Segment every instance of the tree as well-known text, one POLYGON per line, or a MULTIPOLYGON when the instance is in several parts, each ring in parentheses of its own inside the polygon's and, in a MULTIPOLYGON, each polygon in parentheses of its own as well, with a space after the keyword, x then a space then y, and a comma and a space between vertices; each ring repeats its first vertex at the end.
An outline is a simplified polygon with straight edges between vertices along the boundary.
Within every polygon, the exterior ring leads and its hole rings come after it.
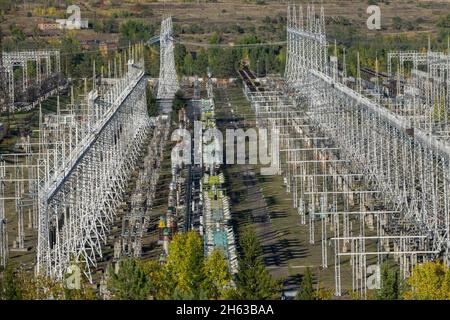
POLYGON ((380 288, 381 289, 377 290, 376 297, 379 300, 398 300, 400 296, 400 289, 399 274, 398 270, 390 270, 388 263, 384 263, 381 267, 381 279, 380 288))
POLYGON ((284 73, 286 62, 286 48, 282 48, 276 58, 277 62, 277 71, 282 74, 284 73))
POLYGON ((218 299, 223 298, 225 293, 227 289, 230 285, 231 280, 231 276, 229 271, 227 262, 222 254, 219 250, 214 250, 207 258, 205 262, 204 268, 204 272, 205 276, 203 283, 203 287, 207 295, 211 299, 218 299))
POLYGON ((179 44, 181 45, 176 45, 174 49, 174 57, 177 73, 181 73, 183 71, 184 61, 185 57, 188 53, 186 49, 185 45, 179 44))
POLYGON ((1 1, 0 2, 0 13, 3 14, 10 10, 14 7, 14 4, 15 2, 11 0, 3 0, 1 1))
POLYGON ((401 30, 403 25, 403 20, 398 16, 396 16, 392 18, 394 28, 397 30, 401 30))
POLYGON ((10 26, 11 35, 14 41, 16 46, 21 42, 25 41, 26 37, 26 36, 22 28, 18 26, 15 23, 10 26))
POLYGON ((111 266, 108 271, 110 276, 108 280, 108 286, 113 293, 115 298, 121 300, 142 300, 148 298, 150 293, 150 283, 142 267, 136 259, 130 258, 119 261, 119 270, 115 274, 111 266))
POLYGON ((201 237, 194 231, 191 231, 175 235, 169 246, 169 253, 166 264, 166 270, 174 287, 174 298, 186 298, 199 299, 202 293, 201 286, 204 277, 203 271, 204 266, 203 245, 201 237))
POLYGON ((242 253, 239 262, 239 269, 236 280, 237 290, 237 294, 240 299, 257 300, 272 299, 278 296, 279 290, 279 283, 272 278, 265 267, 261 256, 262 252, 255 233, 254 230, 248 230, 243 235, 240 241, 240 245, 242 253))
POLYGON ((174 114, 177 114, 179 110, 180 110, 186 106, 186 103, 183 91, 182 90, 178 90, 175 94, 174 101, 173 99, 173 104, 172 108, 174 112, 174 114))
POLYGON ((220 35, 218 34, 220 33, 214 32, 210 38, 209 43, 212 44, 219 44, 221 41, 222 40, 220 35))
POLYGON ((193 75, 194 71, 194 61, 191 54, 189 52, 184 58, 183 66, 184 74, 189 75, 193 75))
POLYGON ((208 56, 207 52, 203 49, 200 49, 197 53, 197 55, 194 64, 194 69, 193 73, 202 76, 206 74, 209 62, 208 61, 208 56))
POLYGON ((70 77, 79 76, 76 72, 77 68, 75 67, 79 65, 86 59, 86 55, 82 53, 81 45, 79 41, 69 34, 68 34, 61 37, 60 44, 61 51, 62 61, 62 69, 65 74, 70 77))
POLYGON ((315 300, 316 298, 313 286, 313 280, 311 271, 309 267, 307 267, 301 281, 300 288, 296 298, 299 300, 315 300))
POLYGON ((173 283, 170 282, 170 278, 165 265, 160 264, 160 262, 156 260, 141 260, 140 263, 146 276, 152 284, 150 288, 150 298, 157 299, 172 299, 173 295, 174 287, 173 283))
POLYGON ((441 28, 449 28, 450 30, 450 14, 448 14, 448 15, 440 17, 438 21, 437 26, 441 28))
POLYGON ((235 76, 238 59, 235 50, 229 48, 225 48, 227 49, 220 50, 214 55, 211 54, 210 59, 210 64, 213 74, 218 77, 226 77, 235 76))
POLYGON ((119 27, 116 19, 111 18, 104 21, 103 26, 103 32, 108 33, 115 33, 119 32, 119 27))
POLYGON ((2 281, 0 283, 0 299, 5 300, 22 300, 23 296, 23 291, 21 287, 21 283, 18 276, 14 271, 14 266, 12 263, 8 263, 5 268, 2 281))
POLYGON ((450 35, 450 14, 441 17, 437 23, 439 40, 442 42, 446 43, 446 41, 450 35))
POLYGON ((444 265, 441 261, 436 262, 427 262, 416 266, 412 271, 412 275, 407 280, 407 284, 411 287, 404 294, 404 299, 421 300, 450 300, 450 268, 444 265))
POLYGON ((154 30, 152 25, 147 25, 140 21, 136 20, 128 20, 120 25, 119 29, 124 39, 133 42, 144 40, 148 40, 151 36, 154 30))
POLYGON ((159 47, 153 45, 148 48, 146 46, 145 50, 144 61, 146 74, 152 77, 159 77, 160 62, 159 51, 159 47))
POLYGON ((152 89, 150 85, 147 85, 146 88, 147 109, 148 115, 151 117, 156 116, 158 112, 157 106, 156 99, 153 93, 152 89))
POLYGON ((45 300, 49 299, 62 300, 93 300, 97 298, 93 290, 88 285, 85 277, 83 276, 80 280, 80 289, 70 289, 65 286, 65 281, 62 282, 53 278, 40 274, 36 275, 32 272, 20 269, 16 271, 14 265, 8 265, 3 274, 3 279, 0 283, 0 299, 9 300, 45 300))

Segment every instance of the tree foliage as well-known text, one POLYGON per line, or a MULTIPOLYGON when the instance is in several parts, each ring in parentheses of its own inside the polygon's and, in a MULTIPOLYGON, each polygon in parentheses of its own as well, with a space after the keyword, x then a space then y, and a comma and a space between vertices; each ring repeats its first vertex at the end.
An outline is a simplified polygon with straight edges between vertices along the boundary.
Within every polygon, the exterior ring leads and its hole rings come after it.
POLYGON ((5 268, 3 272, 3 276, 0 283, 0 299, 5 300, 22 300, 23 296, 23 290, 20 285, 18 276, 15 273, 13 264, 8 263, 5 268))
MULTIPOLYGON (((261 249, 253 231, 248 233, 242 238, 241 245, 243 251, 236 288, 226 260, 221 251, 215 250, 205 259, 202 239, 198 233, 191 231, 175 235, 169 246, 169 254, 164 265, 155 260, 142 260, 131 258, 126 258, 119 261, 119 267, 116 274, 111 267, 108 269, 107 286, 114 299, 122 300, 163 299, 270 299, 278 297, 279 283, 272 279, 262 262, 261 249)), ((47 277, 16 269, 9 264, 0 276, 0 298, 9 300, 20 299, 32 300, 39 299, 73 300, 78 299, 82 300, 98 298, 84 276, 82 276, 80 289, 69 289, 66 285, 66 281, 60 281, 47 277)))
POLYGON ((203 271, 205 276, 203 283, 203 288, 208 296, 212 299, 219 299, 224 298, 225 293, 226 293, 232 279, 228 269, 228 265, 222 253, 218 250, 214 250, 207 258, 205 262, 203 271))
POLYGON ((450 268, 446 266, 441 262, 426 262, 415 267, 412 271, 412 275, 407 280, 407 284, 411 287, 404 294, 404 299, 421 300, 450 300, 450 268))
MULTIPOLYGON (((209 40, 209 44, 213 45, 207 49, 201 49, 195 52, 188 52, 184 45, 176 45, 174 54, 177 72, 186 75, 197 75, 202 76, 206 75, 208 66, 215 77, 221 78, 234 77, 237 75, 237 71, 240 61, 245 58, 249 60, 251 68, 258 72, 259 75, 265 75, 272 72, 283 72, 286 58, 285 50, 280 46, 254 47, 233 47, 221 46, 223 40, 221 36, 218 32, 214 32, 209 40)), ((237 40, 235 44, 242 45, 251 45, 263 42, 254 35, 246 35, 237 40)))
POLYGON ((160 47, 152 45, 154 46, 146 47, 145 49, 144 60, 145 64, 145 68, 146 74, 152 77, 159 77, 159 71, 160 57, 159 48, 160 47))
POLYGON ((146 93, 147 109, 148 115, 151 117, 156 116, 158 112, 157 106, 156 99, 153 93, 152 89, 150 85, 147 85, 146 88, 146 93))
POLYGON ((203 279, 203 266, 204 262, 202 241, 199 235, 195 231, 191 231, 184 234, 179 234, 175 235, 169 246, 169 251, 170 253, 167 259, 166 268, 176 285, 174 288, 182 294, 191 294, 195 296, 199 290, 203 279))
POLYGON ((123 300, 141 300, 149 298, 151 284, 138 260, 131 258, 119 261, 119 269, 117 273, 113 272, 111 267, 109 271, 108 287, 112 289, 113 294, 116 299, 123 300))
POLYGON ((155 30, 152 25, 146 24, 141 21, 137 20, 128 20, 120 25, 119 29, 121 34, 124 39, 133 43, 139 41, 144 41, 149 39, 153 34, 155 30))
POLYGON ((124 269, 121 264, 118 275, 113 275, 113 279, 108 282, 108 287, 114 294, 115 298, 122 299, 223 299, 228 297, 231 286, 231 275, 228 270, 227 262, 221 253, 215 251, 205 259, 203 253, 202 239, 194 230, 189 232, 176 234, 169 246, 169 254, 164 265, 154 260, 141 260, 129 259, 125 260, 128 266, 124 269), (120 281, 115 280, 120 277, 120 281))
POLYGON ((237 297, 241 299, 257 300, 272 299, 276 298, 279 294, 280 284, 272 278, 265 266, 262 259, 262 251, 254 230, 247 230, 243 235, 240 241, 241 252, 241 257, 239 260, 239 270, 236 281, 237 289, 237 297))
POLYGON ((376 299, 381 300, 398 300, 400 297, 400 282, 398 269, 391 270, 388 263, 384 263, 381 267, 381 278, 380 289, 376 293, 376 299))
POLYGON ((172 110, 174 111, 173 114, 177 114, 179 110, 180 110, 186 106, 186 99, 182 90, 178 90, 175 94, 174 100, 173 101, 172 110))
POLYGON ((314 300, 317 298, 316 297, 313 286, 313 279, 311 271, 309 267, 307 267, 301 281, 300 288, 297 294, 297 299, 300 300, 314 300))
POLYGON ((76 289, 68 288, 65 281, 62 282, 44 275, 36 275, 32 272, 26 271, 11 264, 8 264, 0 278, 0 300, 46 300, 50 299, 63 300, 92 300, 97 298, 94 292, 83 275, 81 275, 80 284, 80 288, 76 289))

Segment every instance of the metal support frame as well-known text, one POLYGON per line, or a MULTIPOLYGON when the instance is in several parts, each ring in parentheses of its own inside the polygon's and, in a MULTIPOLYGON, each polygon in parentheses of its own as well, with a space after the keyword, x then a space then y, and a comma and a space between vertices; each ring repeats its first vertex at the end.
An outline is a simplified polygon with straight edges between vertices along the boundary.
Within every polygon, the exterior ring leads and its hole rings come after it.
POLYGON ((355 91, 346 86, 345 71, 339 72, 336 54, 333 59, 328 58, 323 12, 316 16, 313 6, 308 6, 305 18, 301 9, 292 4, 288 9, 287 36, 288 41, 284 91, 277 91, 269 78, 265 93, 249 88, 244 81, 244 92, 252 104, 258 126, 269 128, 275 126, 280 129, 282 170, 287 192, 292 195, 293 205, 298 211, 302 225, 309 222, 310 243, 315 244, 315 232, 321 232, 322 268, 329 267, 328 244, 334 245, 335 295, 342 295, 340 271, 343 256, 349 256, 352 267, 352 289, 365 298, 367 291, 367 272, 368 256, 375 255, 378 267, 386 255, 392 254, 399 264, 403 277, 407 277, 415 264, 440 257, 448 264, 450 243, 449 232, 450 145, 448 139, 449 82, 450 58, 446 55, 430 51, 426 54, 408 53, 393 53, 388 56, 389 66, 394 59, 400 59, 397 78, 405 82, 397 92, 397 99, 384 99, 380 94, 374 95, 374 101, 364 96, 361 80, 355 91), (405 80, 407 72, 403 62, 413 59, 412 80, 405 80), (377 248, 375 252, 365 250, 373 242, 377 248), (426 68, 426 72, 417 71, 419 66, 426 68), (320 220, 320 227, 316 228, 316 220, 320 220), (328 229, 334 234, 331 238, 328 229))
POLYGON ((166 100, 170 100, 174 98, 175 94, 179 88, 179 85, 176 73, 174 54, 174 46, 173 35, 172 20, 170 16, 162 21, 160 35, 160 73, 158 83, 157 99, 166 100))
POLYGON ((8 84, 7 87, 8 89, 9 103, 14 111, 15 96, 17 90, 25 92, 31 84, 28 73, 29 63, 34 63, 35 71, 35 77, 34 82, 37 84, 41 84, 43 80, 61 72, 60 67, 60 50, 30 50, 26 51, 3 52, 2 56, 2 60, 8 84), (17 87, 14 77, 14 69, 18 67, 22 68, 22 82, 17 87), (42 69, 42 65, 44 62, 45 70, 42 69))

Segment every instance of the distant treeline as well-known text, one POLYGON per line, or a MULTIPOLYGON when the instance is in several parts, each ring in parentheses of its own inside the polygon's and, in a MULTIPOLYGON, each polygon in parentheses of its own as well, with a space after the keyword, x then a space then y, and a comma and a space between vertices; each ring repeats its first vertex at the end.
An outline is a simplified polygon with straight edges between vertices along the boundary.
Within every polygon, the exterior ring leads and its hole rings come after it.
MULTIPOLYGON (((203 40, 201 44, 186 46, 177 42, 175 46, 175 58, 178 75, 205 75, 208 67, 215 77, 234 77, 239 64, 244 60, 250 63, 250 68, 259 75, 263 76, 269 73, 283 73, 286 57, 285 46, 276 45, 254 46, 245 47, 246 44, 251 45, 272 41, 286 40, 286 17, 279 15, 272 17, 266 16, 258 27, 245 25, 204 26, 199 24, 181 25, 174 22, 174 32, 177 39, 184 39, 184 34, 199 34, 203 40), (227 46, 231 41, 235 46, 227 46)), ((359 51, 361 65, 374 69, 377 58, 380 71, 387 71, 386 58, 388 52, 394 50, 427 50, 429 33, 403 33, 388 35, 382 30, 368 34, 362 33, 359 26, 344 17, 327 17, 327 38, 330 44, 330 55, 334 52, 333 44, 336 39, 340 65, 342 62, 343 48, 346 48, 347 73, 352 76, 356 75, 356 58, 359 51)), ((47 46, 60 48, 62 53, 62 71, 70 77, 78 78, 92 75, 92 63, 95 58, 99 74, 102 67, 106 70, 107 61, 115 55, 113 51, 106 56, 102 56, 96 44, 91 44, 88 50, 83 49, 85 44, 81 43, 73 32, 64 32, 59 38, 49 39, 45 42, 47 46)), ((120 33, 119 47, 126 47, 128 44, 146 40, 159 33, 159 23, 149 23, 132 17, 121 22, 113 17, 106 19, 93 19, 90 26, 99 33, 120 33)), ((13 23, 2 30, 9 35, 4 41, 4 49, 8 50, 43 47, 39 30, 34 30, 32 38, 25 34, 22 26, 13 23)), ((431 45, 433 50, 443 50, 447 48, 447 40, 450 35, 450 14, 440 17, 436 25, 437 32, 431 36, 431 45)), ((156 77, 159 73, 159 45, 146 48, 146 63, 147 73, 156 77)), ((398 17, 393 17, 392 22, 395 29, 402 31, 411 31, 410 24, 398 17)), ((414 21, 414 30, 421 30, 420 21, 414 21)), ((8 8, 6 1, 3 8, 8 8)))

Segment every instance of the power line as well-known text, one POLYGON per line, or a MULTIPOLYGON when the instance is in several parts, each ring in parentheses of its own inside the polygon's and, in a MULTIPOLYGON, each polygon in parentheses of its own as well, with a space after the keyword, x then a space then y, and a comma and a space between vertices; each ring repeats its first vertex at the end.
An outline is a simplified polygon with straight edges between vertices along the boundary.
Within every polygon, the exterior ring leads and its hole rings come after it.
POLYGON ((231 43, 225 44, 211 44, 207 43, 195 42, 186 41, 175 39, 176 44, 177 43, 186 45, 203 47, 208 48, 216 48, 227 47, 234 48, 232 47, 241 48, 263 47, 272 46, 281 46, 286 44, 287 42, 286 41, 268 42, 263 43, 243 44, 235 44, 231 43))
MULTIPOLYGON (((226 44, 212 44, 206 43, 185 41, 177 39, 174 39, 174 42, 185 45, 195 46, 207 48, 251 48, 260 47, 279 46, 283 46, 288 42, 284 41, 271 42, 248 44, 234 44, 230 43, 226 44)), ((91 50, 86 50, 71 52, 61 53, 60 56, 70 56, 80 54, 85 54, 101 52, 103 50, 97 49, 93 49, 91 50)), ((130 45, 125 45, 123 46, 118 46, 116 50, 128 49, 130 45)), ((62 49, 55 47, 50 47, 49 51, 50 50, 62 49)), ((27 48, 22 50, 35 50, 33 49, 27 48)), ((136 42, 131 44, 132 45, 140 42, 136 42)), ((35 49, 40 49, 39 47, 35 49)))

